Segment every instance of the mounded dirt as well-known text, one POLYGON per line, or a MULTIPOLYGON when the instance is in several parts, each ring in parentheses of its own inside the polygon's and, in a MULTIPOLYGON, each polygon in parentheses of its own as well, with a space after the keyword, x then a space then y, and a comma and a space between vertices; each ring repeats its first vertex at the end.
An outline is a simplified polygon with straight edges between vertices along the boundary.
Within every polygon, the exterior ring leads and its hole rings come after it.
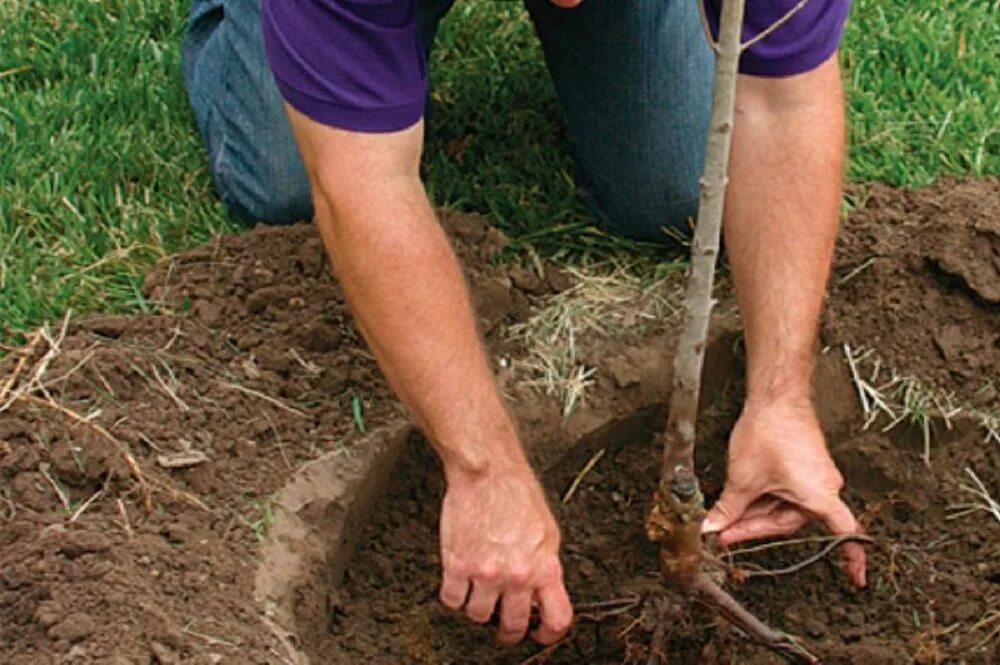
MULTIPOLYGON (((330 452, 348 457, 369 431, 403 422, 403 415, 357 336, 312 227, 302 225, 227 237, 163 263, 149 276, 143 292, 160 314, 74 320, 36 386, 0 412, 0 657, 2 663, 287 663, 287 651, 252 600, 259 542, 273 521, 273 497, 303 463, 330 452), (133 454, 148 485, 151 510, 122 453, 133 454)), ((820 406, 838 459, 848 479, 848 501, 865 516, 874 537, 869 591, 848 591, 833 561, 824 561, 783 580, 750 579, 734 589, 750 606, 776 624, 806 637, 834 663, 997 663, 997 619, 977 626, 1000 602, 1000 525, 983 511, 946 521, 950 507, 972 500, 965 468, 973 468, 995 497, 1000 493, 1000 456, 973 426, 959 425, 936 441, 930 469, 921 464, 919 435, 900 429, 888 435, 859 431, 852 383, 839 361, 831 354, 822 361, 820 406)), ((655 574, 654 552, 641 535, 641 520, 656 474, 656 444, 650 432, 662 423, 662 414, 638 408, 665 399, 672 323, 611 343, 582 343, 582 360, 598 370, 585 406, 563 424, 558 403, 518 383, 507 367, 524 352, 503 333, 568 285, 566 275, 502 269, 490 261, 504 240, 479 218, 446 216, 445 222, 465 264, 489 349, 563 527, 567 580, 577 603, 604 601, 647 590, 655 574), (572 448, 575 439, 609 416, 630 419, 631 432, 615 431, 572 448), (607 450, 565 507, 557 500, 593 453, 607 450)), ((997 256, 998 181, 941 184, 928 191, 902 192, 875 187, 844 226, 823 334, 825 343, 871 346, 894 366, 981 400, 984 378, 1000 376, 998 308, 987 268, 997 256)), ((299 618, 300 647, 320 662, 431 663, 521 663, 538 649, 500 651, 489 645, 486 629, 470 626, 436 606, 436 514, 441 488, 433 457, 416 442, 409 446, 340 589, 315 588, 329 597, 328 616, 316 617, 307 602, 299 618)), ((710 498, 722 482, 725 433, 739 405, 739 365, 724 350, 739 346, 723 332, 710 378, 699 463, 710 498)), ((618 638, 636 616, 634 608, 599 622, 585 622, 547 662, 606 663, 643 656, 650 628, 642 621, 618 638)), ((671 629, 679 662, 771 662, 768 657, 714 626, 714 619, 697 611, 671 629)), ((51 346, 41 340, 17 374, 20 352, 0 360, 0 406, 19 391, 51 346)), ((809 554, 807 547, 752 556, 751 563, 773 569, 809 554)))
POLYGON ((852 195, 857 205, 845 221, 839 242, 823 332, 825 343, 863 345, 876 349, 883 360, 900 373, 921 377, 976 403, 998 403, 998 384, 984 390, 987 382, 1000 380, 1000 177, 960 181, 945 179, 926 189, 897 190, 878 184, 856 188, 852 195))

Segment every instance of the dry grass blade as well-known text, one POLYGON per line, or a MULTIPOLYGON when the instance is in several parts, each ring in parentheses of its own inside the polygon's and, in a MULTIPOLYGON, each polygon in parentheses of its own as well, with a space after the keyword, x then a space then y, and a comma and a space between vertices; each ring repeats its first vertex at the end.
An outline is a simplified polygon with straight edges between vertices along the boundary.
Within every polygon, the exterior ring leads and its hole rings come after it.
POLYGON ((520 385, 535 387, 562 400, 564 417, 570 415, 576 406, 584 401, 587 389, 592 386, 596 369, 581 362, 579 345, 588 339, 613 339, 647 330, 675 316, 678 312, 679 288, 672 287, 670 274, 646 285, 637 273, 626 266, 615 264, 566 269, 574 281, 570 288, 549 298, 545 305, 525 322, 510 327, 508 338, 523 345, 527 351, 526 358, 516 364, 520 385))
POLYGON ((565 505, 569 502, 586 476, 597 464, 606 452, 606 448, 603 448, 593 455, 580 472, 574 479, 569 488, 563 497, 561 503, 565 505))
POLYGON ((965 471, 972 481, 973 485, 961 483, 960 488, 967 493, 972 494, 976 500, 971 502, 954 505, 949 508, 950 512, 946 519, 957 519, 974 513, 985 512, 991 515, 1000 524, 1000 502, 993 498, 983 482, 971 467, 966 467, 965 471))
POLYGON ((216 379, 216 383, 225 388, 233 390, 256 397, 292 414, 304 418, 310 417, 306 413, 296 408, 292 407, 277 399, 259 391, 228 381, 216 379))

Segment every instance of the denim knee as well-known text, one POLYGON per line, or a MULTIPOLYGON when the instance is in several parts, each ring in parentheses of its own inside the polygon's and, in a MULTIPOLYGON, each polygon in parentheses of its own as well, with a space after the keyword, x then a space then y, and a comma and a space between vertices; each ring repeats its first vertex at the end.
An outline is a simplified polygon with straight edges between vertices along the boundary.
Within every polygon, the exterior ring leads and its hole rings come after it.
POLYGON ((624 179, 613 186, 599 188, 585 187, 581 195, 589 208, 614 232, 634 240, 664 244, 690 236, 693 222, 697 214, 699 194, 697 181, 686 187, 679 184, 638 186, 624 179))
POLYGON ((295 160, 283 166, 270 160, 270 168, 261 169, 259 163, 253 171, 234 169, 230 161, 223 159, 214 160, 213 181, 218 194, 231 213, 245 222, 281 225, 310 220, 313 215, 312 200, 307 178, 289 177, 301 173, 302 166, 296 153, 295 160))

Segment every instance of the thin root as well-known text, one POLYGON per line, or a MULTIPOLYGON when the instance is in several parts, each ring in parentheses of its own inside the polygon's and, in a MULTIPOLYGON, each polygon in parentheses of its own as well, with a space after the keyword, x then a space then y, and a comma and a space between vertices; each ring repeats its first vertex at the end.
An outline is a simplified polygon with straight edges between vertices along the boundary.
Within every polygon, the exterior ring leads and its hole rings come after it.
POLYGON ((823 559, 841 544, 848 542, 858 542, 871 544, 875 541, 870 537, 863 534, 847 534, 831 539, 820 551, 800 562, 784 568, 775 570, 744 570, 740 572, 744 578, 761 577, 774 577, 791 574, 801 570, 823 559))

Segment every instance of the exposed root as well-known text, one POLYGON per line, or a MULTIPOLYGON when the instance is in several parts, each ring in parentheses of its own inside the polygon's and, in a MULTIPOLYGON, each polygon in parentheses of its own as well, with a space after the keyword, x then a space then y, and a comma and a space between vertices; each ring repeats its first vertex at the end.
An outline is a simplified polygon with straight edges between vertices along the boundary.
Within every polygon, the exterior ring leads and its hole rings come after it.
POLYGON ((650 646, 650 653, 647 661, 647 665, 659 665, 664 661, 663 657, 665 649, 664 643, 666 634, 666 622, 660 619, 653 634, 650 646))
POLYGON ((743 631, 749 638, 775 653, 794 663, 806 663, 812 665, 820 663, 819 659, 805 648, 801 641, 792 635, 774 630, 748 611, 736 600, 702 572, 695 576, 691 583, 690 590, 697 599, 717 612, 733 625, 743 631))
POLYGON ((740 570, 740 576, 744 578, 761 577, 776 577, 795 573, 821 560, 827 556, 840 545, 849 542, 855 542, 871 544, 875 540, 863 534, 846 534, 830 539, 826 545, 818 552, 800 562, 784 568, 773 570, 740 570))
POLYGON ((550 657, 562 646, 568 642, 569 638, 568 636, 556 642, 547 646, 540 651, 526 659, 521 661, 520 665, 542 665, 547 662, 550 657))

